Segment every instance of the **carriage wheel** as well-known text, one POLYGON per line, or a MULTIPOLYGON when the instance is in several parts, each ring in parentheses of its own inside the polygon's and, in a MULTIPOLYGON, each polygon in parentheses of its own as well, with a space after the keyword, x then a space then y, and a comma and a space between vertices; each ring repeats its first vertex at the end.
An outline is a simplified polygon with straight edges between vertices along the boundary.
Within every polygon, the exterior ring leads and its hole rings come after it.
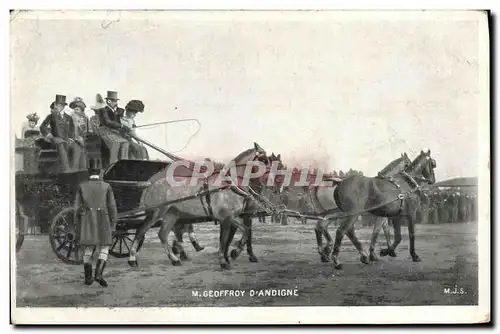
MULTIPOLYGON (((117 258, 125 258, 130 256, 130 250, 131 250, 136 231, 134 230, 128 230, 124 227, 117 224, 116 230, 113 234, 111 246, 109 250, 109 254, 117 258)), ((141 249, 144 241, 143 237, 139 242, 137 250, 138 251, 141 249)))
POLYGON ((21 205, 17 200, 16 202, 16 235, 15 233, 16 239, 15 238, 16 246, 16 252, 18 252, 21 248, 24 241, 25 229, 24 211, 21 205))
POLYGON ((83 263, 83 252, 79 243, 76 226, 74 219, 74 207, 68 207, 59 212, 53 219, 49 233, 49 238, 52 248, 56 254, 57 257, 67 264, 79 265, 83 263))

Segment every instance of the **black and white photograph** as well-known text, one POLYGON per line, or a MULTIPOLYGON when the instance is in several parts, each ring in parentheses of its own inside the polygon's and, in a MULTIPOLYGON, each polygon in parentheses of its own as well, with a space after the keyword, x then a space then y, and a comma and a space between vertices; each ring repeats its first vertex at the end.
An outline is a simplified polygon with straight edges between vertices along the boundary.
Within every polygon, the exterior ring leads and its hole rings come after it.
POLYGON ((487 11, 315 11, 13 10, 10 15, 10 56, 11 310, 13 324, 202 324, 244 323, 249 324, 479 323, 490 321, 490 41, 487 11))

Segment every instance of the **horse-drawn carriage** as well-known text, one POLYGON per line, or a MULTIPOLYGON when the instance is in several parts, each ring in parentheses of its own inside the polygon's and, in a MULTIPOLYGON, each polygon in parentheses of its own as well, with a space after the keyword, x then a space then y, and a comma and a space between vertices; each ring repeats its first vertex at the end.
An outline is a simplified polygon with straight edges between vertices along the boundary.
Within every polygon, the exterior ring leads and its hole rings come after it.
MULTIPOLYGON (((76 171, 69 173, 58 173, 57 153, 54 149, 35 145, 17 145, 16 154, 23 158, 23 169, 16 171, 16 251, 20 250, 29 220, 36 220, 39 225, 44 226, 41 232, 48 232, 51 246, 59 259, 68 264, 81 264, 83 260, 78 234, 73 203, 79 184, 88 178, 88 171, 76 171)), ((137 231, 145 222, 151 219, 148 205, 145 201, 146 191, 151 184, 165 177, 165 171, 171 163, 166 161, 138 160, 121 160, 109 165, 109 152, 99 136, 89 132, 85 137, 86 149, 88 159, 100 159, 104 168, 102 177, 113 189, 118 211, 118 218, 109 253, 114 257, 123 258, 128 257, 137 231)), ((210 221, 215 220, 208 214, 182 218, 179 225, 210 221)), ((133 136, 141 143, 160 152, 172 160, 180 159, 144 139, 133 136)), ((142 236, 134 249, 138 252, 145 240, 142 236)), ((156 222, 152 227, 158 227, 160 222, 156 222)))
MULTIPOLYGON (((59 173, 57 151, 47 145, 37 145, 35 140, 26 141, 16 140, 16 156, 17 168, 15 180, 16 186, 16 251, 20 251, 28 225, 32 224, 40 226, 41 232, 48 232, 51 246, 59 259, 69 264, 80 264, 83 260, 78 241, 77 229, 74 220, 74 214, 73 203, 79 183, 89 178, 86 170, 67 173, 59 173)), ((146 211, 140 209, 143 204, 142 194, 149 182, 168 166, 169 162, 145 160, 122 160, 109 165, 109 152, 99 136, 93 133, 88 133, 85 137, 85 147, 88 159, 99 159, 104 167, 103 179, 111 185, 115 195, 119 217, 110 250, 110 255, 121 258, 129 256, 131 243, 136 229, 144 222, 147 217, 146 211), (133 210, 135 214, 120 214, 133 210)), ((161 152, 165 153, 162 149, 143 140, 146 145, 161 152)), ((191 221, 205 221, 209 217, 199 217, 191 221)), ((140 240, 140 248, 144 240, 140 240)))

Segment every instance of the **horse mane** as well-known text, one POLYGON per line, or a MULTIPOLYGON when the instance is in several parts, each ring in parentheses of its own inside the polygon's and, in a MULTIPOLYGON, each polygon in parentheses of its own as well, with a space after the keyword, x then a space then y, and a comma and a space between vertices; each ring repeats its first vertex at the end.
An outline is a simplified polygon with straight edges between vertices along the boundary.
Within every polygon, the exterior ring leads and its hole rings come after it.
POLYGON ((425 160, 426 154, 421 152, 414 161, 411 162, 407 169, 407 172, 415 172, 421 165, 425 160))
POLYGON ((245 156, 251 153, 251 152, 255 152, 255 148, 250 148, 246 150, 237 155, 233 160, 235 163, 239 160, 243 158, 245 156))
POLYGON ((404 158, 405 157, 399 157, 390 163, 379 172, 379 174, 385 174, 389 172, 397 166, 404 158))

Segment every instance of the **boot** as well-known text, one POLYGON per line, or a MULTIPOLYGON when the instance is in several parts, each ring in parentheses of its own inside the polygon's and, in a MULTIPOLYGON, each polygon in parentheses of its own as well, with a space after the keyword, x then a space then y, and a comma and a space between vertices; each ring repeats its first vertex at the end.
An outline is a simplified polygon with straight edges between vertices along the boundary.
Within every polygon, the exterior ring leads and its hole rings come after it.
POLYGON ((90 264, 85 263, 84 265, 85 283, 86 285, 90 285, 93 283, 92 272, 92 264, 88 263, 90 264))
POLYGON ((101 286, 106 287, 109 285, 107 283, 102 276, 104 269, 106 265, 106 261, 102 260, 103 259, 98 259, 96 266, 96 268, 94 280, 100 284, 101 286))

